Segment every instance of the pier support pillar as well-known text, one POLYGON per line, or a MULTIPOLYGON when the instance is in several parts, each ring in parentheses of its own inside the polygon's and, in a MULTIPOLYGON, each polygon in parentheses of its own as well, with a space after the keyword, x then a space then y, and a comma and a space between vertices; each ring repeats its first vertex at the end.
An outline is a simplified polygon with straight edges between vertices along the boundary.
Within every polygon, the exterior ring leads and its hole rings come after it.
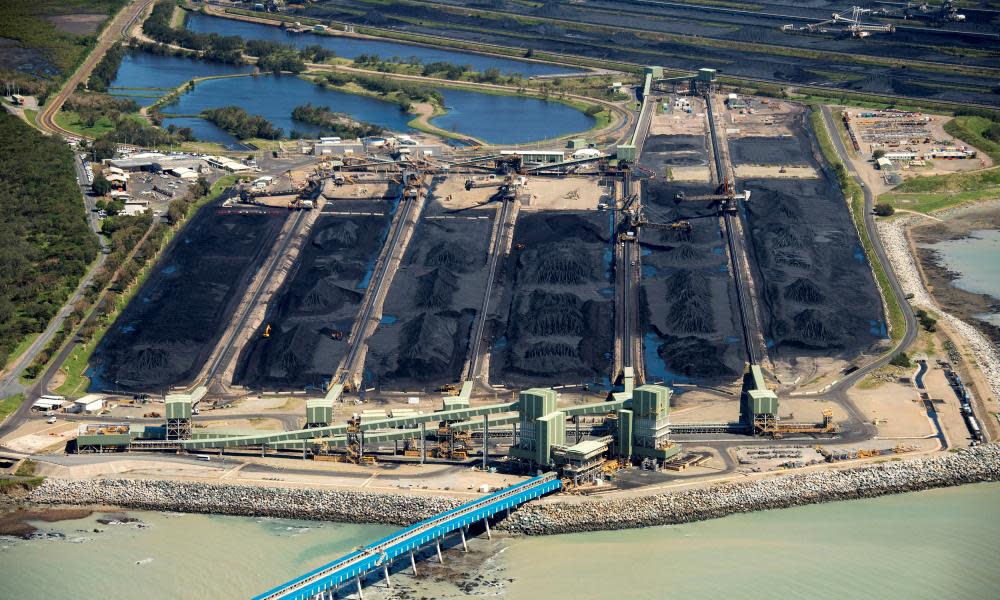
POLYGON ((467 543, 465 533, 465 529, 463 526, 460 530, 461 537, 464 551, 467 553, 468 551, 467 543))
POLYGON ((426 423, 422 422, 420 426, 421 426, 421 453, 420 464, 423 465, 426 460, 426 423))
POLYGON ((410 555, 411 564, 414 576, 417 576, 417 570, 415 562, 415 559, 413 551, 412 552, 411 550, 410 555))
POLYGON ((389 573, 388 564, 384 562, 383 567, 383 571, 386 584, 388 589, 392 590, 392 585, 390 580, 389 573))
POLYGON ((443 564, 443 558, 441 550, 440 541, 440 539, 439 539, 435 541, 436 547, 437 555, 439 559, 439 562, 443 564))
POLYGON ((488 518, 484 517, 483 521, 484 523, 486 532, 488 539, 491 539, 491 533, 488 521, 488 518))
POLYGON ((361 580, 360 576, 356 577, 356 586, 358 594, 359 600, 363 600, 364 596, 363 595, 361 580))

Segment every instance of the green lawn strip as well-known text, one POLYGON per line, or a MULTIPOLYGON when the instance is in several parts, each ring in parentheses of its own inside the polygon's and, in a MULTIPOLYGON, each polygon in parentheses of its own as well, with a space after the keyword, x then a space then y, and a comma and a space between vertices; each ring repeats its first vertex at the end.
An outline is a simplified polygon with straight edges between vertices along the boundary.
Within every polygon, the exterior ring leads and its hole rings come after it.
POLYGON ((11 352, 6 365, 5 368, 10 368, 39 336, 41 332, 35 332, 29 334, 23 338, 11 352))
MULTIPOLYGON (((117 296, 114 309, 95 330, 94 334, 87 343, 74 349, 60 369, 66 376, 66 380, 56 391, 60 394, 68 396, 83 393, 89 385, 89 379, 85 374, 92 353, 107 331, 143 284, 176 233, 182 229, 192 215, 203 206, 220 195, 224 189, 239 179, 239 175, 228 175, 221 178, 211 186, 209 193, 188 207, 188 211, 183 221, 176 226, 168 229, 155 256, 150 258, 145 264, 136 279, 123 294, 117 296)), ((96 301, 92 310, 97 308, 96 301)))
POLYGON ((842 191, 849 204, 850 212, 866 255, 871 266, 885 303, 891 338, 894 343, 902 339, 905 332, 905 322, 902 310, 892 290, 885 269, 875 254, 874 247, 864 223, 865 208, 863 190, 848 172, 834 147, 819 107, 814 105, 809 116, 811 125, 815 132, 824 158, 833 168, 842 191))
POLYGON ((21 404, 25 401, 25 396, 23 393, 19 393, 0 400, 0 422, 2 422, 11 414, 16 411, 21 404))

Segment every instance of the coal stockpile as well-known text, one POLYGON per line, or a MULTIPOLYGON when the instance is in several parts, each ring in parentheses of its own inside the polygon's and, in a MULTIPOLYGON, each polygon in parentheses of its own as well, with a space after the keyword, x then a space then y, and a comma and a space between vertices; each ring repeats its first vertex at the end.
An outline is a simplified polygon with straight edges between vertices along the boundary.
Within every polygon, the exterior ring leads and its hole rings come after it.
POLYGON ((868 264, 844 200, 835 181, 826 173, 822 179, 796 180, 747 180, 741 185, 753 192, 747 208, 747 242, 754 264, 757 295, 764 312, 762 327, 773 357, 789 359, 806 352, 848 358, 856 356, 885 334, 881 301, 868 264))
POLYGON ((729 140, 730 159, 734 165, 748 164, 757 165, 806 165, 810 164, 811 149, 807 138, 799 136, 785 136, 781 137, 743 137, 729 140))
POLYGON ((470 332, 481 303, 485 284, 487 255, 494 213, 493 208, 452 214, 442 213, 432 204, 425 211, 425 217, 418 226, 386 298, 382 322, 368 342, 369 348, 365 365, 366 384, 383 389, 415 389, 430 385, 434 386, 457 381, 468 353, 470 332))
POLYGON ((658 174, 664 173, 666 167, 708 165, 708 151, 705 138, 701 136, 675 135, 654 135, 647 138, 640 159, 640 164, 658 174))
POLYGON ((217 211, 217 204, 205 207, 178 233, 149 277, 104 337, 93 354, 89 372, 92 391, 115 389, 130 390, 151 390, 189 383, 201 369, 221 337, 254 274, 269 253, 286 218, 286 211, 277 211, 267 214, 236 214, 226 211, 217 211))
POLYGON ((614 335, 614 292, 611 268, 612 252, 610 241, 611 216, 607 213, 547 212, 522 214, 516 224, 513 250, 507 265, 505 281, 512 282, 504 294, 501 313, 493 330, 497 332, 490 360, 491 382, 516 387, 605 380, 610 373, 614 335))
MULTIPOLYGON (((390 216, 382 214, 386 204, 367 203, 363 209, 358 201, 351 207, 367 214, 319 216, 296 262, 296 267, 271 301, 261 328, 242 351, 234 379, 235 383, 258 389, 297 389, 324 386, 348 350, 348 337, 387 234, 390 216), (269 324, 271 328, 267 337, 263 331, 269 324)), ((343 206, 334 203, 333 209, 342 210, 343 206)))
MULTIPOLYGON (((365 25, 374 25, 425 35, 463 39, 473 42, 563 53, 591 58, 649 64, 652 56, 655 63, 668 68, 689 71, 709 65, 719 68, 724 74, 787 84, 813 85, 889 94, 908 94, 918 98, 997 105, 991 75, 936 68, 918 69, 901 66, 841 62, 791 53, 781 54, 754 51, 752 44, 774 44, 793 48, 925 60, 946 63, 991 66, 996 62, 995 40, 987 37, 949 36, 947 43, 973 49, 965 57, 937 49, 945 45, 942 36, 909 31, 890 36, 878 35, 866 40, 841 39, 831 36, 782 33, 779 29, 788 19, 765 19, 759 24, 750 23, 759 17, 744 13, 728 15, 699 6, 677 7, 653 7, 647 3, 626 8, 621 2, 607 3, 613 8, 597 13, 564 3, 555 9, 565 22, 540 21, 529 25, 512 18, 484 19, 481 15, 443 11, 410 3, 388 3, 376 9, 350 0, 334 0, 310 7, 304 15, 365 25), (695 37, 716 37, 721 43, 706 46, 636 34, 627 28, 630 21, 643 29, 662 28, 666 32, 695 37), (623 29, 616 31, 599 31, 580 23, 607 23, 623 29), (652 12, 677 15, 664 21, 648 18, 652 12), (724 26, 705 27, 713 22, 724 26)), ((522 15, 525 9, 508 6, 511 10, 522 15)), ((830 11, 821 9, 822 18, 828 20, 830 11)))
MULTIPOLYGON (((640 244, 642 249, 641 324, 644 340, 645 380, 670 383, 729 383, 741 372, 745 357, 735 291, 728 268, 725 241, 718 216, 718 208, 707 201, 675 201, 677 193, 683 191, 687 198, 714 192, 709 185, 680 185, 658 179, 648 182, 644 198, 647 219, 658 226, 645 226, 640 233, 640 244)), ((644 150, 643 161, 648 158, 644 150)))

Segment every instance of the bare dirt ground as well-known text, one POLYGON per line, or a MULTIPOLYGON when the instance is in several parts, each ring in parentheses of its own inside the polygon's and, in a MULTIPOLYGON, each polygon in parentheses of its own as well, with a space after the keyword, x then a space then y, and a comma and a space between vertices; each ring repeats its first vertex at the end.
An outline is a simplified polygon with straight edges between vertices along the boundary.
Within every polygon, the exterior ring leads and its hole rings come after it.
POLYGON ((95 33, 102 22, 108 18, 107 14, 91 13, 80 13, 78 14, 56 15, 46 17, 58 30, 76 35, 89 35, 95 33))
POLYGON ((594 178, 578 177, 552 178, 543 178, 537 177, 528 179, 527 189, 531 196, 530 200, 522 204, 521 210, 527 211, 546 210, 568 210, 572 211, 587 210, 596 210, 598 203, 602 201, 609 201, 611 194, 611 189, 597 184, 594 178))
POLYGON ((820 176, 814 167, 793 166, 737 165, 735 169, 736 176, 740 178, 762 178, 785 179, 814 179, 820 176))

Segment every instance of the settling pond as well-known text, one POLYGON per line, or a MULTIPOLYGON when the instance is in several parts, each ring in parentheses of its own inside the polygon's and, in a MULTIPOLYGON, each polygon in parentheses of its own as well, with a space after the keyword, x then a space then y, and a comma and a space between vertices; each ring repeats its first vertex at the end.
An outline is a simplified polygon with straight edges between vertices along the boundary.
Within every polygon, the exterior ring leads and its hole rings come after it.
MULTIPOLYGON (((399 132, 409 131, 408 123, 413 117, 392 102, 323 88, 299 77, 289 75, 279 76, 269 74, 250 77, 232 77, 201 81, 175 101, 163 106, 162 113, 180 116, 164 118, 163 126, 191 127, 196 139, 227 144, 237 141, 233 136, 197 116, 203 110, 232 105, 239 106, 251 114, 261 115, 283 130, 286 136, 295 131, 306 136, 316 136, 317 129, 305 123, 293 121, 290 114, 296 106, 311 103, 399 132)), ((456 133, 475 137, 489 143, 514 144, 561 136, 590 129, 595 123, 593 118, 565 104, 533 98, 484 94, 471 91, 441 88, 447 112, 431 120, 434 125, 456 133)), ((249 68, 198 61, 179 57, 134 53, 126 56, 111 88, 112 94, 134 98, 140 105, 149 105, 172 88, 198 76, 246 74, 249 68)))
POLYGON ((312 45, 319 45, 336 53, 338 57, 353 59, 360 55, 374 55, 386 60, 396 62, 408 62, 414 59, 422 63, 443 62, 471 67, 473 71, 482 72, 493 67, 506 75, 521 75, 527 77, 560 73, 574 73, 582 71, 570 67, 512 59, 455 50, 450 50, 376 39, 323 35, 311 33, 289 33, 279 27, 200 14, 192 11, 186 18, 186 28, 196 33, 216 33, 223 36, 237 35, 248 40, 265 40, 288 44, 301 48, 312 45))

